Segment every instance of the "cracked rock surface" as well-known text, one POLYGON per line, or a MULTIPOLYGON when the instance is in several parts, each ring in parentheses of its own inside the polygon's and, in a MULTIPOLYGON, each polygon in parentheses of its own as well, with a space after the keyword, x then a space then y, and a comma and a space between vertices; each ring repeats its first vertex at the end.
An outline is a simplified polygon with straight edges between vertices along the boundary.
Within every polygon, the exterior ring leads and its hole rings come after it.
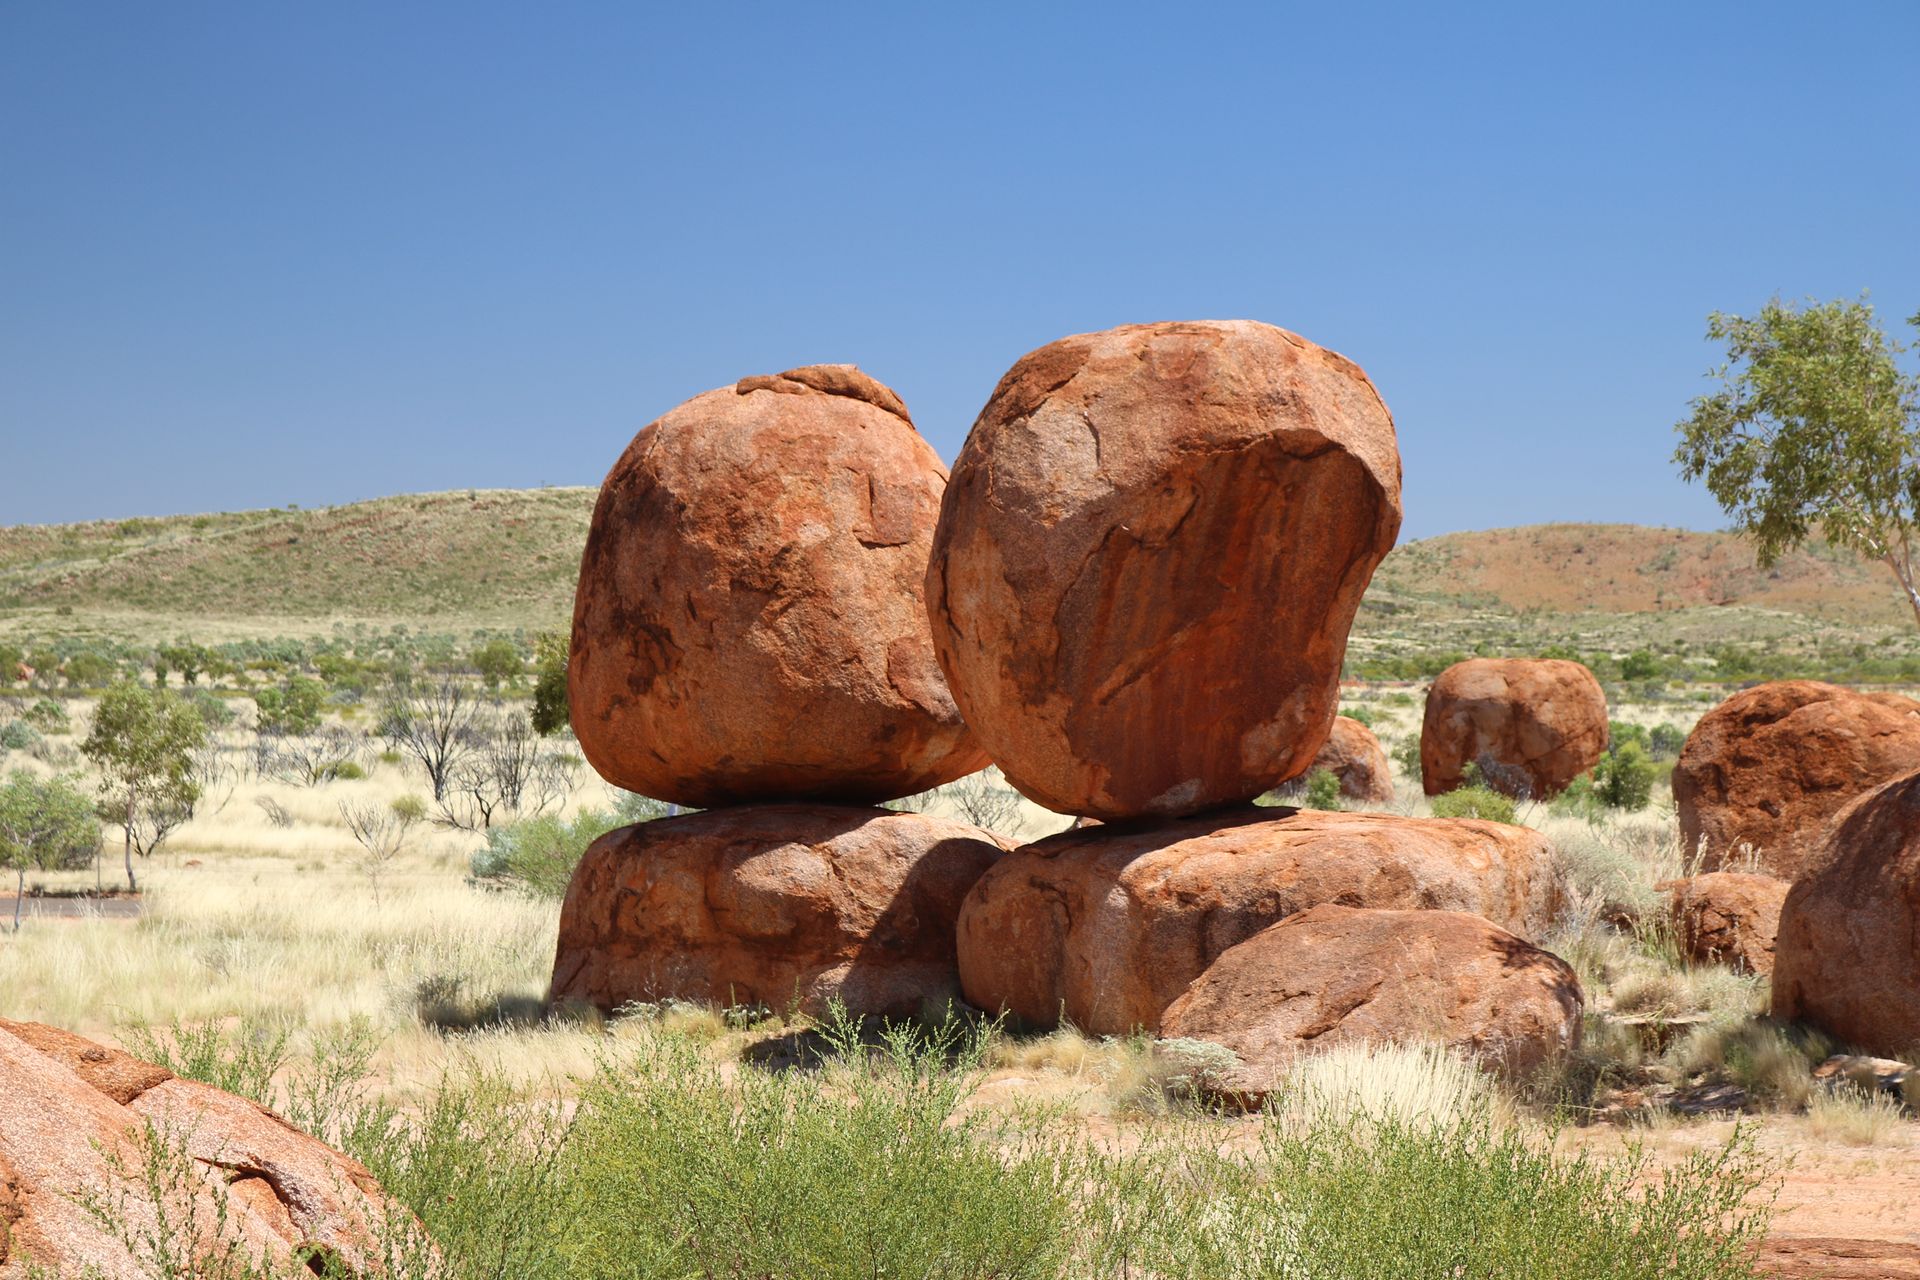
POLYGON ((377 1224, 412 1220, 386 1198, 368 1170, 256 1104, 51 1026, 0 1020, 0 1276, 10 1280, 35 1274, 94 1275, 110 1280, 141 1280, 171 1265, 190 1267, 226 1255, 280 1273, 330 1263, 347 1276, 371 1276, 378 1271, 377 1224), (153 1239, 170 1234, 187 1256, 169 1259, 153 1256, 153 1239))
POLYGON ((572 879, 562 910, 551 997, 611 1010, 625 1003, 673 999, 824 1014, 836 996, 855 1014, 906 1016, 958 994, 953 927, 962 900, 979 876, 1005 851, 998 837, 966 824, 918 814, 842 806, 774 804, 744 806, 649 822, 611 832, 591 846, 572 879))
POLYGON ((605 480, 593 516, 579 576, 569 667, 572 724, 585 754, 600 775, 621 787, 667 801, 706 808, 752 801, 803 800, 865 804, 917 793, 984 767, 988 759, 970 737, 936 663, 923 598, 924 572, 947 472, 893 391, 850 365, 822 365, 742 380, 685 402, 639 432, 605 480))
POLYGON ((1685 849, 1700 852, 1705 870, 1744 865, 1749 855, 1767 873, 1790 880, 1801 873, 1822 845, 1833 817, 1852 800, 1893 779, 1920 770, 1920 703, 1893 693, 1864 693, 1820 681, 1772 681, 1738 692, 1702 717, 1687 739, 1673 773, 1672 784, 1685 849))
POLYGON ((1219 1083, 1225 1091, 1256 1100, 1277 1083, 1291 1059, 1306 1049, 1353 1043, 1436 1043, 1465 1052, 1516 1079, 1577 1044, 1584 997, 1568 964, 1479 916, 1449 911, 1368 909, 1326 905, 1290 917, 1224 952, 1167 1011, 1161 1025, 1164 1037, 1208 1040, 1234 1050, 1242 1065, 1219 1083))
POLYGON ((941 663, 965 719, 1014 787, 1053 810, 1108 820, 1189 813, 1248 800, 1306 769, 1328 734, 1351 620, 1374 569, 1394 542, 1400 522, 1400 464, 1392 417, 1365 374, 1349 360, 1272 325, 1240 321, 1136 325, 1062 339, 1025 356, 1004 377, 972 427, 944 498, 927 577, 927 601, 941 663))
POLYGON ((1030 1026, 1049 1026, 1062 1017, 1087 1034, 1108 1035, 1160 1031, 1163 1012, 1224 952, 1280 920, 1326 903, 1475 913, 1524 936, 1541 937, 1558 905, 1550 846, 1542 834, 1499 823, 1246 806, 1196 817, 1074 829, 1019 848, 987 870, 968 895, 957 922, 960 974, 966 1000, 991 1012, 1007 1011, 1030 1026))
POLYGON ((1444 670, 1428 692, 1420 743, 1423 788, 1428 795, 1439 795, 1463 785, 1468 765, 1479 764, 1488 785, 1511 795, 1540 799, 1555 796, 1597 763, 1606 750, 1610 733, 1605 696, 1595 676, 1578 662, 1552 659, 1468 659, 1444 670))

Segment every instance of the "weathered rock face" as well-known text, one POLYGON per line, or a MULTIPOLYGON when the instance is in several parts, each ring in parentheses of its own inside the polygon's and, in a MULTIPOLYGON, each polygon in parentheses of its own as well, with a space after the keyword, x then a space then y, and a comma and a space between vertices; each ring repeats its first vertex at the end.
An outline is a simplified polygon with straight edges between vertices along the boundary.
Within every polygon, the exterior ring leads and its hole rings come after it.
POLYGON ((1543 933, 1557 905, 1550 846, 1531 829, 1482 821, 1398 818, 1390 815, 1317 812, 1247 807, 1201 817, 1066 831, 1014 851, 980 878, 959 913, 959 972, 966 1000, 989 1011, 1006 1010, 1029 1025, 1049 1026, 1062 1016, 1090 1034, 1156 1031, 1165 1008, 1224 951, 1287 916, 1330 902, 1370 907, 1457 910, 1483 915, 1525 936, 1543 933))
POLYGON ((1313 760, 1308 773, 1325 769, 1339 779, 1341 796, 1371 804, 1386 804, 1392 801, 1394 793, 1390 762, 1379 740, 1367 726, 1350 717, 1336 716, 1330 736, 1313 760))
POLYGON ((1843 1041, 1872 1053, 1898 1057, 1920 1044, 1920 772, 1885 785, 1859 799, 1837 816, 1825 843, 1791 887, 1781 911, 1773 971, 1772 1006, 1776 1018, 1809 1020, 1843 1041))
POLYGON ((854 1013, 905 1015, 958 994, 953 927, 963 897, 1004 848, 995 836, 971 826, 917 814, 838 806, 756 805, 663 819, 611 832, 591 846, 571 882, 562 910, 551 998, 613 1009, 622 1004, 672 998, 727 1006, 756 1004, 821 1014, 836 996, 854 1013))
POLYGON ((1513 1077, 1523 1077, 1577 1043, 1584 998, 1568 964, 1475 915, 1444 911, 1372 910, 1326 905, 1288 918, 1227 950, 1168 1009, 1162 1021, 1162 1035, 1211 1041, 1235 1051, 1244 1065, 1221 1082, 1228 1092, 1257 1098, 1277 1084, 1289 1062, 1306 1050, 1355 1042, 1388 1043, 1434 1042, 1465 1052, 1513 1077))
POLYGON ((1737 693, 1703 716, 1687 739, 1671 778, 1685 848, 1702 852, 1702 866, 1712 870, 1740 861, 1748 851, 1768 872, 1791 881, 1823 842, 1829 822, 1850 801, 1890 780, 1920 769, 1920 703, 1892 694, 1865 694, 1813 680, 1765 683, 1737 693))
POLYGON ((1052 810, 1107 819, 1184 814, 1250 799, 1306 769, 1329 731, 1348 631, 1372 571, 1394 542, 1401 516, 1399 459, 1392 418, 1362 370, 1294 334, 1253 321, 1136 325, 1063 339, 1023 357, 1002 380, 971 430, 944 499, 926 584, 939 659, 968 723, 1016 788, 1052 810))
POLYGON ((1738 970, 1761 975, 1771 974, 1781 911, 1790 884, 1770 876, 1732 872, 1712 872, 1658 886, 1670 892, 1672 925, 1683 953, 1697 961, 1726 964, 1738 970))
POLYGON ((1428 691, 1421 741, 1422 784, 1427 795, 1441 794, 1461 786, 1467 765, 1479 762, 1489 784, 1510 794, 1539 798, 1555 796, 1600 761, 1610 737, 1604 692, 1590 671, 1577 662, 1541 659, 1469 659, 1443 671, 1428 691))
POLYGON ((577 591, 569 671, 572 723, 585 755, 602 776, 626 789, 691 806, 799 799, 865 804, 915 793, 984 767, 988 760, 966 731, 935 661, 922 591, 926 564, 945 479, 944 469, 892 391, 852 367, 832 364, 743 380, 684 403, 639 433, 605 480, 590 528, 577 591))
POLYGON ((380 1275, 380 1229, 409 1218, 388 1200, 367 1170, 253 1103, 54 1028, 0 1020, 0 1278, 33 1274, 96 1275, 106 1280, 141 1280, 159 1272, 151 1244, 159 1214, 142 1173, 150 1166, 171 1172, 161 1180, 167 1217, 176 1232, 209 1253, 226 1250, 280 1274, 300 1271, 304 1259, 330 1260, 351 1276, 380 1275), (158 1154, 142 1139, 149 1123, 160 1137, 158 1154), (85 1207, 89 1196, 105 1221, 85 1207))

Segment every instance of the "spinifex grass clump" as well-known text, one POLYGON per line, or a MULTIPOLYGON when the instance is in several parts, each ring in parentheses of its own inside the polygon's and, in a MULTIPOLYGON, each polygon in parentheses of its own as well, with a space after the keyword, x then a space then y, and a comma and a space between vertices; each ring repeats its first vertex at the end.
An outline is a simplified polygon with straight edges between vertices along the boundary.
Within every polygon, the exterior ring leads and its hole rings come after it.
MULTIPOLYGON (((1439 1058, 1406 1051, 1392 1062, 1394 1106, 1373 1106, 1378 1089, 1351 1095, 1312 1082, 1246 1130, 1198 1114, 1150 1120, 1100 1138, 1069 1113, 998 1108, 973 1092, 989 1031, 950 1024, 930 1030, 827 1027, 825 1054, 784 1072, 716 1060, 706 1049, 653 1023, 620 1023, 592 1074, 563 1091, 516 1088, 471 1068, 450 1075, 418 1104, 369 1103, 346 1090, 325 1129, 423 1220, 445 1256, 447 1278, 854 1280, 877 1276, 976 1280, 1374 1280, 1389 1276, 1528 1277, 1532 1280, 1733 1280, 1753 1275, 1747 1256, 1765 1221, 1760 1168, 1746 1139, 1658 1171, 1643 1154, 1623 1160, 1556 1154, 1550 1139, 1509 1124, 1482 1081, 1421 1088, 1399 1078, 1439 1058), (1407 1100, 1444 1095, 1440 1109, 1407 1100)), ((388 1249, 394 1280, 421 1280, 433 1273, 408 1224, 394 1222, 388 1249)))

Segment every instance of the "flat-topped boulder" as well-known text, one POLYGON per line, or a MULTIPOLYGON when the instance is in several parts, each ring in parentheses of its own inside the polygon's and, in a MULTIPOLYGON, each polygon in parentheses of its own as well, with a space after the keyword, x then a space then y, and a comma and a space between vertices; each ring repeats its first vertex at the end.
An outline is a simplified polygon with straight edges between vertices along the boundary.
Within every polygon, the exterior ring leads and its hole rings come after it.
POLYGON ((580 570, 568 673, 573 728, 588 760, 604 778, 628 790, 692 807, 784 800, 875 803, 925 790, 985 766, 987 759, 963 725, 935 659, 923 593, 925 570, 947 472, 893 391, 849 365, 822 365, 744 380, 685 402, 638 433, 605 480, 593 516, 580 570))
POLYGON ((843 806, 776 804, 743 806, 647 822, 608 833, 590 847, 575 873, 562 908, 550 999, 614 1010, 622 1005, 674 999, 720 1006, 758 1006, 823 1015, 836 997, 854 1014, 905 1016, 958 995, 954 924, 965 894, 1005 850, 998 837, 965 824, 919 814, 843 806))
POLYGON ((1437 677, 1428 693, 1421 738, 1422 781, 1426 795, 1439 795, 1464 785, 1469 766, 1477 765, 1487 785, 1522 798, 1550 798, 1597 764, 1607 748, 1610 733, 1605 696, 1595 676, 1583 665, 1568 660, 1476 658, 1454 664, 1437 677))
POLYGON ((1821 681, 1771 681, 1736 693, 1703 716, 1686 740, 1671 779, 1684 847, 1710 871, 1751 862, 1782 879, 1794 879, 1825 842, 1829 823, 1844 806, 1880 785, 1920 769, 1920 703, 1891 693, 1863 693, 1821 681))
POLYGON ((1392 417, 1367 377, 1353 362, 1270 324, 1213 321, 1136 325, 1065 338, 1024 356, 1001 381, 971 429, 944 498, 926 586, 939 661, 968 724, 1015 787, 1046 808, 1105 820, 1187 814, 1251 799, 1306 770, 1328 734, 1351 621, 1374 569, 1394 543, 1400 521, 1400 464, 1392 417))
POLYGON ((1482 915, 1524 937, 1542 936, 1558 905, 1549 842, 1529 828, 1475 820, 1422 819, 1247 806, 1209 815, 1072 830, 1020 847, 981 876, 958 915, 958 955, 963 992, 970 1003, 992 1012, 1006 1011, 1030 1026, 1048 1026, 1063 1018, 1092 1035, 1158 1031, 1163 1010, 1222 952, 1284 918, 1329 902, 1380 908, 1451 910, 1482 915))
POLYGON ((1522 1079, 1578 1043, 1584 996, 1568 964, 1478 916, 1453 911, 1360 909, 1328 904, 1289 917, 1223 952, 1167 1010, 1161 1022, 1161 1035, 1214 1042, 1234 1051, 1241 1064, 1215 1082, 1226 1093, 1255 1103, 1284 1079, 1287 1068, 1303 1052, 1353 1043, 1444 1045, 1513 1078, 1522 1079))

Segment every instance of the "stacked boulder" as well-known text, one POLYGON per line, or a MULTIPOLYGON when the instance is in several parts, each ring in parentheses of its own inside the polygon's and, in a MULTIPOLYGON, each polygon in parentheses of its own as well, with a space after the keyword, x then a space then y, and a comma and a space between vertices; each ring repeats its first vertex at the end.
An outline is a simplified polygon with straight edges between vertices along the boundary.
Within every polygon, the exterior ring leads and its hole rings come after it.
POLYGON ((822 1012, 836 997, 857 1013, 905 1014, 958 992, 953 927, 964 892, 1005 849, 997 837, 963 824, 871 807, 951 781, 988 763, 950 697, 935 658, 921 586, 947 474, 895 393, 850 365, 823 365, 749 379, 697 396, 640 431, 606 479, 593 516, 579 579, 569 665, 571 720, 587 759, 611 783, 674 804, 707 810, 610 832, 587 852, 564 901, 550 998, 603 1008, 672 999, 822 1012))
POLYGON ((1537 834, 1499 824, 1254 809, 1247 802, 1311 768, 1331 736, 1346 641, 1361 595, 1400 527, 1400 465, 1392 416, 1358 366, 1292 333, 1250 321, 1138 325, 1064 339, 1027 355, 1000 381, 956 461, 933 543, 926 593, 939 660, 964 719, 1016 789, 1054 811, 1100 820, 1001 858, 972 888, 959 914, 959 976, 969 1001, 1044 1026, 1063 1018, 1088 1031, 1185 1032, 1245 1047, 1271 1073, 1327 1024, 1294 999, 1338 1003, 1345 997, 1311 978, 1305 993, 1261 978, 1301 948, 1320 948, 1318 908, 1348 908, 1336 923, 1343 993, 1356 973, 1399 985, 1387 1017, 1352 1020, 1350 1034, 1375 1039, 1442 1037, 1510 1069, 1527 1069, 1577 1036, 1581 995, 1566 967, 1530 948, 1553 910, 1548 850, 1537 834), (1417 988, 1398 982, 1407 963, 1422 965, 1417 988))

